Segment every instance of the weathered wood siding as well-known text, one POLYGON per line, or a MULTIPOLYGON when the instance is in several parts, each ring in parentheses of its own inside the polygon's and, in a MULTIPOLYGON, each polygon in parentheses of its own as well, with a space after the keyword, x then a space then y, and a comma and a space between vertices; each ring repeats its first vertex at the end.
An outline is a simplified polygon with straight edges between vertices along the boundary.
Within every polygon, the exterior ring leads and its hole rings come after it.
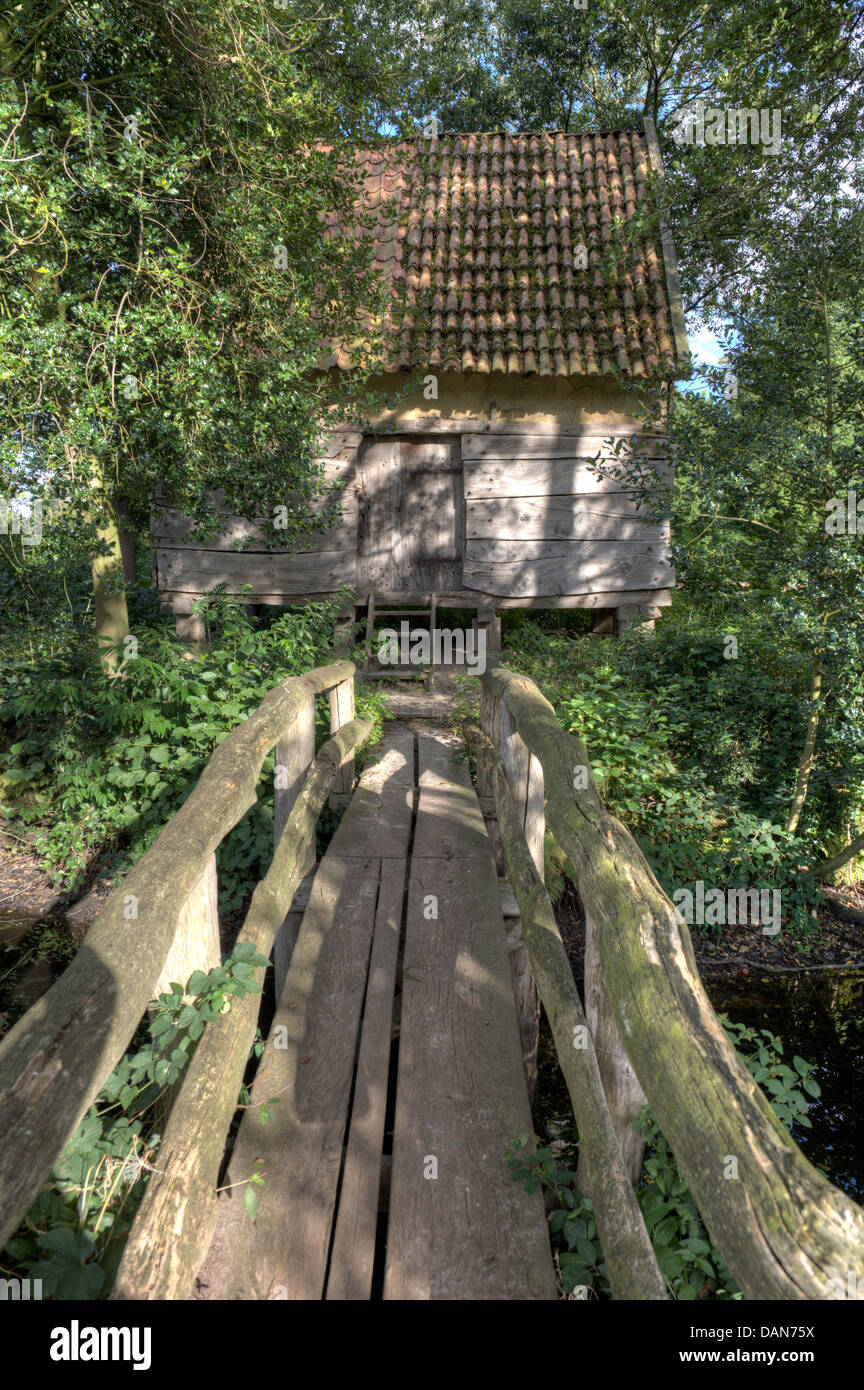
POLYGON ((359 450, 356 464, 358 511, 357 542, 357 587, 362 592, 452 592, 462 589, 462 564, 464 549, 464 509, 459 435, 396 437, 364 440, 359 450))
MULTIPOLYGON (((627 449, 617 456, 608 433, 465 435, 462 448, 466 503, 465 585, 493 596, 524 597, 659 590, 673 585, 668 522, 646 522, 621 478, 627 449)), ((671 467, 664 461, 661 437, 640 440, 639 454, 666 479, 671 479, 671 467)))
MULTIPOLYGON (((342 519, 294 553, 266 550, 262 530, 231 515, 217 537, 201 545, 187 540, 188 524, 177 512, 163 511, 153 520, 158 585, 178 612, 198 594, 220 583, 251 601, 277 602, 332 593, 347 584, 360 595, 417 595, 432 591, 466 605, 487 600, 505 605, 613 607, 667 601, 674 582, 668 521, 648 520, 622 477, 633 429, 568 426, 556 431, 540 424, 445 420, 438 431, 426 424, 404 425, 397 435, 363 438, 358 431, 339 430, 332 435, 322 460, 328 477, 341 484, 342 519), (252 539, 240 552, 233 545, 246 534, 252 539)), ((669 482, 673 467, 664 457, 664 439, 660 434, 640 437, 639 456, 669 482)))
POLYGON ((249 601, 290 602, 293 596, 322 595, 338 590, 342 585, 356 586, 357 498, 355 468, 357 453, 362 437, 359 431, 340 430, 332 434, 317 461, 334 487, 313 505, 322 512, 337 498, 343 512, 337 525, 308 540, 304 549, 295 553, 267 550, 262 527, 239 516, 228 515, 219 533, 201 544, 188 540, 189 521, 172 508, 156 511, 152 525, 158 588, 167 595, 194 597, 223 582, 229 594, 244 594, 249 601), (249 543, 244 550, 234 549, 237 542, 249 536, 249 543))

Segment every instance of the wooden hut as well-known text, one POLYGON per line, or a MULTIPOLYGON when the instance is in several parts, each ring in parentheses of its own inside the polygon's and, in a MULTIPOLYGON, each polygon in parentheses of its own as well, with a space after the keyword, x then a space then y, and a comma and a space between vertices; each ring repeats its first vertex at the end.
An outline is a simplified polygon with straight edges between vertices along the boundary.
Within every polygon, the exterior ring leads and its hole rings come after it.
MULTIPOLYGON (((644 132, 472 134, 393 144, 360 154, 367 209, 376 212, 375 254, 389 289, 390 307, 383 334, 385 370, 371 384, 397 402, 358 429, 334 422, 321 448, 328 478, 343 485, 341 521, 299 554, 233 546, 250 524, 230 517, 218 537, 205 545, 189 545, 182 517, 162 512, 153 520, 158 586, 185 636, 199 636, 190 605, 220 581, 250 603, 290 605, 352 587, 358 604, 472 607, 487 622, 503 607, 585 607, 624 622, 668 603, 674 582, 667 521, 646 517, 615 459, 634 445, 663 472, 664 423, 672 382, 689 368, 674 252, 667 234, 648 239, 634 220, 651 203, 651 172, 663 176, 654 125, 646 120, 644 132), (649 398, 661 403, 647 429, 642 412, 649 398)), ((350 348, 338 347, 322 363, 322 372, 336 374, 353 364, 350 348)))

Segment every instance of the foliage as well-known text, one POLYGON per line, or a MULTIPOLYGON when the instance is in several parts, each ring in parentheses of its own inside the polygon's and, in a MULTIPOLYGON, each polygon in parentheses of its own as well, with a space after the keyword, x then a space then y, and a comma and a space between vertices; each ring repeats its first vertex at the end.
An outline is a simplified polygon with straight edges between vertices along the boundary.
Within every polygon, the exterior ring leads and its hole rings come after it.
POLYGON ((523 622, 513 631, 506 661, 534 678, 553 704, 564 727, 584 738, 603 799, 633 832, 667 893, 701 880, 708 886, 781 888, 785 927, 806 933, 819 892, 801 877, 800 866, 820 856, 824 846, 839 835, 856 806, 855 788, 860 785, 861 751, 842 719, 825 730, 822 767, 813 778, 809 816, 801 835, 787 833, 783 821, 792 791, 800 737, 800 706, 807 680, 806 661, 793 645, 778 643, 763 628, 760 614, 740 616, 736 624, 740 649, 749 653, 744 679, 741 662, 725 659, 723 631, 683 604, 648 636, 634 630, 620 640, 578 640, 545 632, 532 622, 523 622))
POLYGON ((63 533, 89 551, 98 540, 101 512, 122 497, 139 529, 146 529, 154 487, 200 511, 206 490, 223 487, 229 507, 255 516, 287 504, 295 532, 312 524, 303 503, 316 488, 309 460, 324 406, 308 375, 317 363, 322 337, 346 332, 377 297, 365 238, 346 234, 354 196, 345 140, 371 132, 362 99, 332 69, 324 73, 309 58, 318 18, 303 5, 200 0, 180 8, 87 0, 82 6, 27 0, 9 12, 0 32, 3 191, 0 341, 0 395, 8 428, 2 442, 7 492, 34 490, 63 501, 63 533))
MULTIPOLYGON (((106 856, 116 875, 141 856, 190 792, 214 748, 255 709, 268 690, 287 675, 296 675, 332 659, 332 633, 341 598, 277 616, 268 626, 258 628, 245 607, 217 596, 200 602, 213 638, 210 650, 195 659, 160 623, 142 626, 136 635, 137 653, 124 664, 121 678, 108 682, 94 664, 88 646, 74 638, 50 655, 43 652, 35 665, 25 660, 5 664, 5 697, 0 705, 0 725, 10 741, 0 760, 10 820, 29 828, 44 864, 74 888, 97 857, 106 856)), ((273 853, 272 793, 274 756, 271 752, 263 767, 260 799, 225 840, 218 853, 222 911, 239 906, 273 853)), ((358 708, 380 722, 381 699, 359 695, 358 708)))
MULTIPOLYGON (((675 1159, 649 1108, 644 1107, 633 1128, 644 1129, 646 1144, 642 1183, 636 1195, 657 1260, 671 1299, 690 1301, 702 1299, 740 1299, 741 1295, 721 1255, 707 1231, 675 1159)), ((582 1289, 581 1297, 610 1297, 608 1274, 598 1236, 592 1202, 576 1188, 576 1170, 562 1161, 562 1153, 545 1145, 532 1156, 523 1154, 528 1136, 521 1134, 506 1155, 512 1178, 533 1193, 542 1185, 551 1195, 549 1226, 565 1294, 582 1289)), ((783 1041, 765 1029, 755 1030, 722 1018, 727 1035, 782 1123, 790 1129, 799 1124, 809 1127, 805 1093, 818 1099, 820 1087, 813 1077, 815 1066, 796 1056, 790 1068, 783 1060, 783 1041)))
MULTIPOLYGON (((673 533, 679 574, 691 595, 710 588, 721 601, 727 625, 749 611, 761 614, 765 631, 779 647, 806 655, 811 679, 799 696, 800 749, 796 792, 785 821, 791 831, 808 816, 809 781, 825 771, 823 726, 845 727, 847 740, 860 746, 864 727, 864 636, 854 617, 864 597, 861 522, 855 504, 864 489, 861 412, 864 383, 861 348, 864 317, 864 223, 860 204, 846 196, 788 217, 762 251, 771 291, 757 285, 739 297, 725 348, 733 389, 725 372, 712 372, 712 395, 683 401, 675 427, 679 466, 674 502, 673 533)), ((750 681, 758 653, 741 645, 739 662, 750 681)), ((857 779, 859 806, 864 804, 860 754, 857 779)))
POLYGON ((41 1280, 46 1298, 81 1300, 96 1298, 110 1289, 134 1215, 143 1193, 161 1139, 153 1125, 159 1123, 160 1103, 181 1076, 206 1026, 231 1009, 233 999, 262 992, 254 971, 267 967, 268 961, 248 943, 237 945, 221 966, 207 972, 195 971, 184 988, 177 982, 160 997, 142 1037, 118 1063, 72 1140, 63 1152, 18 1231, 6 1245, 2 1261, 28 1277, 41 1280))
MULTIPOLYGON (((722 318, 746 278, 763 279, 761 247, 790 207, 852 187, 860 191, 862 122, 861 43, 863 17, 856 0, 806 0, 780 9, 770 0, 755 0, 746 7, 710 0, 613 0, 583 7, 566 0, 470 0, 455 9, 450 0, 374 0, 371 11, 380 21, 364 61, 391 75, 399 95, 394 118, 402 132, 435 112, 444 131, 510 130, 640 130, 643 114, 657 122, 666 173, 662 204, 673 233, 686 307, 711 322, 722 318), (721 110, 744 108, 781 112, 782 137, 775 153, 753 144, 676 142, 678 119, 698 100, 721 110)), ((351 34, 358 8, 348 2, 338 23, 349 53, 361 48, 351 34)))

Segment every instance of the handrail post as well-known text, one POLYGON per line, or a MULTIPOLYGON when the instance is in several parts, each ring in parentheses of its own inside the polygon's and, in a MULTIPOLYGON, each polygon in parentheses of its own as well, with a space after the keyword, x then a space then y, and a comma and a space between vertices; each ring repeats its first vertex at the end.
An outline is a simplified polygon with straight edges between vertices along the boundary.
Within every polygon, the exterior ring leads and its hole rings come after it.
POLYGON ((498 697, 483 683, 480 688, 479 719, 481 730, 485 738, 478 753, 477 766, 478 795, 485 798, 494 798, 495 790, 495 767, 499 738, 500 701, 498 697))
MULTIPOLYGON (((330 712, 330 724, 331 736, 355 717, 355 703, 354 680, 353 674, 349 678, 330 689, 328 693, 330 712)), ((353 749, 343 760, 333 786, 329 804, 334 809, 344 804, 345 799, 352 791, 355 774, 355 762, 353 749)))
POLYGON ((154 989, 154 999, 170 991, 171 982, 176 982, 185 987, 191 975, 199 969, 205 973, 221 964, 221 952, 218 910, 218 882, 215 851, 207 859, 201 878, 189 894, 180 912, 174 937, 161 973, 154 989))
MULTIPOLYGON (((637 1187, 641 1179, 645 1142, 644 1130, 636 1130, 633 1126, 640 1109, 647 1104, 647 1099, 630 1062, 619 1031, 601 960, 597 925, 583 904, 585 919, 584 981, 585 1014, 589 1030, 597 1052, 600 1075, 612 1121, 616 1132, 624 1168, 633 1186, 637 1187)), ((585 1195, 590 1196, 590 1176, 584 1156, 581 1151, 577 1169, 577 1184, 585 1195)))
MULTIPOLYGON (((274 769, 274 852, 278 846, 286 824, 315 756, 315 696, 309 691, 290 727, 276 745, 274 769)), ((289 911, 274 944, 273 955, 276 1000, 280 997, 303 913, 289 911)), ((315 834, 313 830, 301 859, 302 874, 306 875, 314 867, 316 858, 315 834)))
MULTIPOLYGON (((533 863, 541 880, 544 876, 545 811, 542 767, 516 730, 505 699, 498 701, 498 754, 503 771, 518 811, 520 822, 533 863)), ((537 1080, 537 1057, 539 1041, 540 1001, 527 949, 523 943, 510 952, 510 964, 529 1098, 533 1101, 537 1080)))

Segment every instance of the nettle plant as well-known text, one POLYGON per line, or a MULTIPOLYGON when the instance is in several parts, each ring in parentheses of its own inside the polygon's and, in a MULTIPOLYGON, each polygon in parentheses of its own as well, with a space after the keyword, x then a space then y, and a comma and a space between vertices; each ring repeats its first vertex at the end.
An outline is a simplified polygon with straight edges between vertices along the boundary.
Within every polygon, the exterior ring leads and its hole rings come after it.
MULTIPOLYGON (((111 1288, 129 1231, 161 1142, 158 1127, 166 1113, 169 1091, 177 1083, 206 1027, 232 1008, 232 1001, 263 990, 254 973, 269 964, 250 943, 239 943, 217 969, 193 972, 185 987, 176 982, 160 997, 149 1019, 107 1080, 75 1135, 54 1166, 36 1200, 0 1257, 1 1273, 40 1279, 45 1298, 87 1300, 102 1296, 111 1288)), ((272 1102, 261 1110, 262 1124, 272 1118, 272 1102)), ((237 1104, 249 1098, 244 1088, 237 1104)), ((253 1050, 260 1052, 260 1039, 253 1050)))
MULTIPOLYGON (((661 1273, 665 1279, 670 1298, 683 1301, 741 1299, 741 1293, 705 1226, 672 1152, 649 1107, 644 1107, 633 1127, 644 1130, 646 1144, 642 1184, 636 1194, 661 1273)), ((608 1274, 597 1232, 592 1201, 576 1189, 576 1170, 565 1161, 573 1146, 568 1144, 558 1149, 539 1145, 533 1155, 523 1153, 529 1136, 521 1134, 505 1155, 513 1179, 533 1194, 542 1185, 551 1195, 549 1226, 563 1293, 603 1299, 611 1296, 608 1274)), ((761 1086, 779 1119, 792 1131, 797 1124, 810 1128, 806 1095, 818 1100, 820 1088, 813 1076, 816 1066, 795 1055, 790 1066, 783 1059, 783 1041, 765 1029, 755 1030, 720 1016, 728 1035, 754 1080, 761 1086)))

